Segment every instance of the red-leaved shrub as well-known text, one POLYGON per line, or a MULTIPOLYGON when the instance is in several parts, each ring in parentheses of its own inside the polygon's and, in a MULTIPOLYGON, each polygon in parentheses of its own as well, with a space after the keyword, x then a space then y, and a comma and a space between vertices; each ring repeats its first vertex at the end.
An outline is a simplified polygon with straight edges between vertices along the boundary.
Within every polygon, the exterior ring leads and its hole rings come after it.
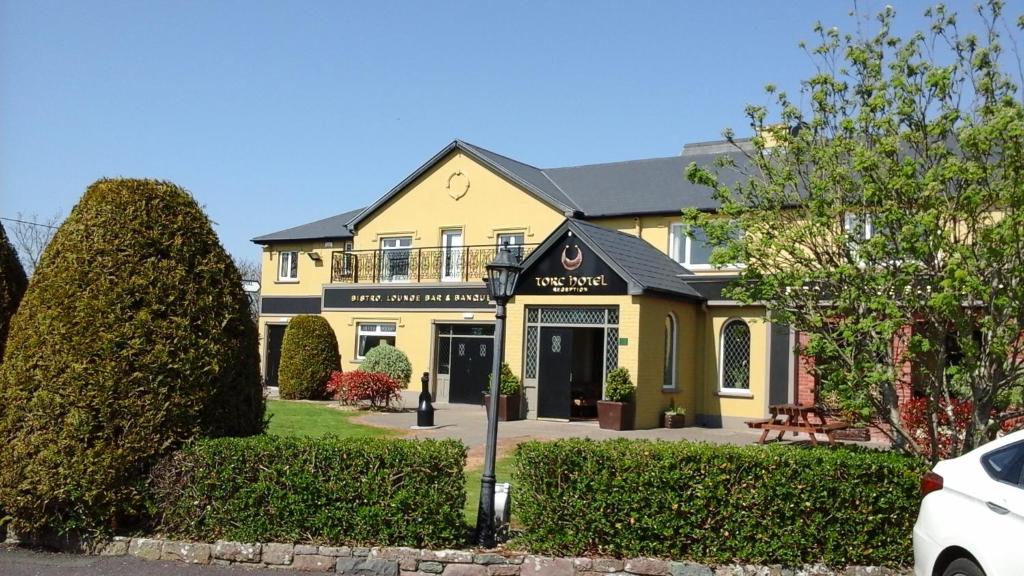
POLYGON ((366 372, 358 370, 352 372, 332 374, 331 382, 338 379, 337 396, 341 403, 347 405, 366 405, 371 409, 386 409, 391 407, 392 403, 398 401, 400 397, 399 392, 403 387, 400 383, 386 374, 377 372, 366 372))
MULTIPOLYGON (((948 411, 946 401, 940 401, 936 430, 938 451, 940 458, 949 458, 953 453, 954 447, 962 443, 966 429, 972 417, 973 403, 968 400, 953 399, 949 403, 953 409, 948 411)), ((905 401, 901 406, 901 419, 904 426, 910 434, 924 455, 931 456, 931 443, 928 432, 928 398, 916 398, 905 401)))
MULTIPOLYGON (((940 458, 948 458, 954 455, 954 447, 962 443, 973 412, 973 402, 969 400, 952 399, 949 404, 952 408, 952 419, 945 400, 939 402, 938 420, 936 430, 938 438, 938 449, 940 458)), ((926 457, 931 455, 931 444, 928 434, 928 400, 924 398, 916 398, 903 402, 900 407, 902 423, 926 457)), ((1000 423, 1000 428, 1003 433, 1011 432, 1020 423, 1018 418, 1010 418, 1000 423)), ((992 409, 991 417, 995 422, 1001 414, 997 411, 992 409)))
POLYGON ((342 381, 343 371, 333 371, 324 388, 326 397, 329 399, 335 400, 339 399, 342 387, 342 381))

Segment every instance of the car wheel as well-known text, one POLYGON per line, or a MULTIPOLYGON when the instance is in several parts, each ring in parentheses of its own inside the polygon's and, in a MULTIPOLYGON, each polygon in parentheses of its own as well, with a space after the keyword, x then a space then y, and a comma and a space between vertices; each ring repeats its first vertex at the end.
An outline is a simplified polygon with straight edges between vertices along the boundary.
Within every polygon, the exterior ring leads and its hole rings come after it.
POLYGON ((985 576, 984 571, 972 561, 966 558, 958 558, 949 564, 941 576, 985 576))

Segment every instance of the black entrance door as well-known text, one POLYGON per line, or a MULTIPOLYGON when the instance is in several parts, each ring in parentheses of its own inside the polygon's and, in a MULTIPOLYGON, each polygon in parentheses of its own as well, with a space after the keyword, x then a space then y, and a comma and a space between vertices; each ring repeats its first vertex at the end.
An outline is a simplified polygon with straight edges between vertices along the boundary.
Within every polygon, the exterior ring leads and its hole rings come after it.
POLYGON ((541 329, 538 383, 538 416, 544 418, 570 418, 571 406, 571 385, 573 350, 573 330, 569 328, 551 328, 545 327, 541 329))
POLYGON ((273 325, 267 324, 267 343, 265 375, 265 382, 267 386, 278 386, 278 372, 280 363, 281 349, 286 326, 284 325, 273 325))
POLYGON ((482 395, 489 382, 488 378, 492 370, 493 350, 493 340, 489 338, 478 338, 453 336, 451 340, 451 361, 449 387, 449 403, 472 403, 479 404, 482 399, 482 395))

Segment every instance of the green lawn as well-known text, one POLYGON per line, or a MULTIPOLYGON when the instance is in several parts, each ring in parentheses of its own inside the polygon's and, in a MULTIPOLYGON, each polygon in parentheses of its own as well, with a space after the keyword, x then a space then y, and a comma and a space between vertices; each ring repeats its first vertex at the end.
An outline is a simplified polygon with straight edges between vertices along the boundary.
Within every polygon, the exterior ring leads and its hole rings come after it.
MULTIPOLYGON (((466 487, 467 497, 464 509, 465 518, 470 525, 475 525, 480 496, 482 470, 482 466, 466 470, 465 474, 466 478, 466 487)), ((511 456, 498 458, 495 463, 496 465, 496 479, 498 483, 511 482, 512 462, 511 456)), ((515 501, 512 506, 513 516, 515 513, 515 501)))
POLYGON ((320 436, 330 433, 340 437, 369 437, 390 435, 389 430, 352 423, 351 419, 360 413, 353 411, 343 411, 317 404, 283 400, 267 400, 267 414, 271 417, 267 433, 282 436, 320 436))

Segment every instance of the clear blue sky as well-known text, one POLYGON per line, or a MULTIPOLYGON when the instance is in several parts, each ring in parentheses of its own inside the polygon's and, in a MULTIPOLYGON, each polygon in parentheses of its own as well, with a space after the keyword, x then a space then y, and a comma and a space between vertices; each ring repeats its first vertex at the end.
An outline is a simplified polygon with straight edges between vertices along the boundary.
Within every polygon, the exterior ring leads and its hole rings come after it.
MULTIPOLYGON (((591 1, 506 2, 174 1, 0 0, 0 215, 68 213, 88 184, 105 175, 169 179, 190 190, 206 209, 226 247, 234 254, 255 259, 260 251, 248 238, 366 205, 384 193, 456 137, 543 168, 678 154, 686 142, 717 139, 725 126, 745 134, 744 104, 764 101, 761 88, 770 81, 793 93, 813 68, 797 41, 811 38, 815 20, 853 31, 852 2, 799 1, 603 2, 591 1)), ((892 2, 905 29, 924 28, 924 2, 892 2)), ((861 0, 860 11, 874 14, 886 2, 861 0)), ((1006 10, 1014 16, 1022 11, 1017 1, 1006 10)))

